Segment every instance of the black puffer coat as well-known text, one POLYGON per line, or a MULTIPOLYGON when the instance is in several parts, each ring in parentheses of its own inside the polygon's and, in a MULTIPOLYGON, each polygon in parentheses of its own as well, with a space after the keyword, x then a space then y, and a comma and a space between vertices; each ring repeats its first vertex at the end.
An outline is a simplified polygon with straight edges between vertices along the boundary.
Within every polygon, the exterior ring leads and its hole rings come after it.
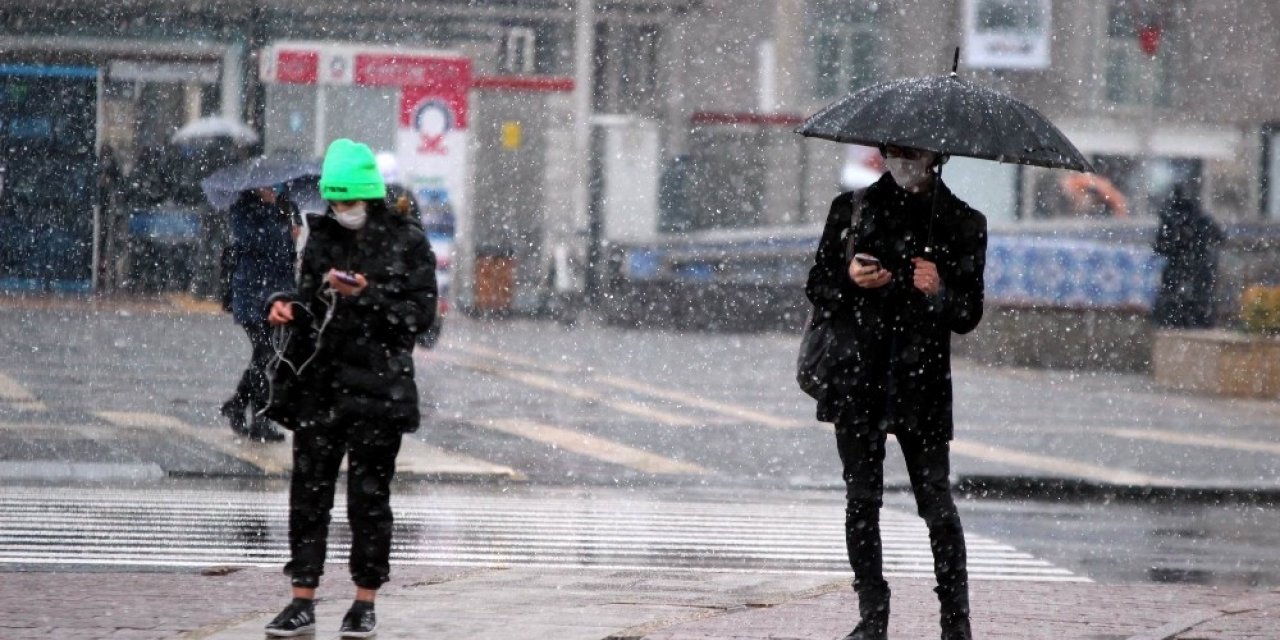
POLYGON ((323 392, 302 394, 295 411, 331 420, 348 420, 354 416, 400 422, 406 432, 416 430, 420 419, 412 353, 417 335, 433 323, 437 308, 436 259, 423 232, 379 202, 368 204, 368 223, 358 231, 347 230, 329 216, 314 219, 304 253, 297 293, 284 296, 304 304, 310 313, 296 310, 294 324, 300 329, 311 323, 324 323, 314 361, 301 380, 309 388, 323 392), (343 297, 328 289, 323 276, 332 268, 365 275, 369 285, 357 296, 343 297))
POLYGON ((842 193, 833 202, 806 286, 806 294, 815 305, 833 318, 841 362, 830 382, 834 390, 818 407, 817 420, 857 425, 868 430, 886 419, 890 433, 912 433, 925 438, 950 440, 953 434, 950 353, 950 333, 969 333, 982 318, 987 230, 985 217, 955 197, 940 181, 938 211, 932 227, 934 257, 944 289, 937 296, 929 296, 914 287, 912 257, 924 257, 933 195, 907 193, 886 174, 861 194, 863 203, 857 228, 852 231, 855 250, 878 257, 894 277, 890 284, 878 289, 862 289, 851 281, 841 238, 849 223, 859 192, 842 193))

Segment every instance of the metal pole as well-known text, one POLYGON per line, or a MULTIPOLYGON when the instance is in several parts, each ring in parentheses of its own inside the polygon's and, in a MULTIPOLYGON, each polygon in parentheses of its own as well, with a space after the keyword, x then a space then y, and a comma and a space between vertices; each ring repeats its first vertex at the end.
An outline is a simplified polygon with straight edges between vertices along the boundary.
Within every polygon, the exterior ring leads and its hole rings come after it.
MULTIPOLYGON (((570 238, 561 239, 576 245, 586 235, 578 232, 589 229, 590 201, 589 182, 592 174, 591 157, 591 124, 594 69, 593 61, 595 45, 595 0, 577 0, 575 31, 574 60, 575 78, 573 98, 573 146, 575 174, 572 184, 572 209, 569 230, 570 238)), ((597 255, 599 247, 589 245, 580 255, 591 257, 597 255)), ((590 282, 594 280, 592 259, 588 258, 586 280, 590 282)))

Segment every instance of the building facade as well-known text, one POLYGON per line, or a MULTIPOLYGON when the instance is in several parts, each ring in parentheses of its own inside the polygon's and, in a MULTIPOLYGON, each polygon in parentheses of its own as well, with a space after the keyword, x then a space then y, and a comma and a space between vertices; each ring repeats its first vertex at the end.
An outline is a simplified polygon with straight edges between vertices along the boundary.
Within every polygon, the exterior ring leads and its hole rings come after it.
MULTIPOLYGON (((354 5, 334 0, 229 0, 217 3, 67 0, 37 9, 22 0, 0 0, 0 80, 5 86, 1 215, 15 221, 5 239, 5 287, 82 289, 127 281, 121 261, 130 233, 128 209, 100 187, 155 194, 157 151, 180 125, 217 113, 248 122, 266 137, 253 151, 270 150, 290 118, 278 105, 301 104, 261 82, 259 56, 275 42, 301 40, 448 51, 472 60, 469 210, 459 242, 457 294, 464 307, 473 295, 477 255, 504 255, 512 283, 504 304, 517 311, 537 310, 568 263, 598 259, 611 242, 647 242, 667 237, 814 226, 851 165, 875 160, 833 143, 800 139, 792 131, 805 117, 845 93, 881 79, 949 72, 954 47, 981 48, 980 27, 1009 27, 1026 35, 1032 61, 1009 65, 965 55, 960 75, 1015 95, 1047 113, 1126 198, 1129 218, 1147 216, 1175 184, 1192 185, 1215 216, 1234 222, 1280 219, 1280 144, 1276 144, 1280 71, 1270 63, 1280 45, 1280 7, 1264 0, 1233 2, 1098 0, 603 0, 595 1, 590 65, 591 165, 575 164, 574 116, 576 0, 385 0, 354 5), (588 215, 576 210, 572 190, 583 181, 590 183, 588 215), (53 271, 47 254, 69 255, 53 271)), ((947 167, 948 180, 998 224, 1037 224, 1038 219, 1115 217, 1117 212, 1064 184, 1061 172, 957 160, 947 167)), ((323 136, 381 134, 343 125, 335 115, 323 136)), ((296 151, 314 153, 326 141, 313 139, 296 151)))

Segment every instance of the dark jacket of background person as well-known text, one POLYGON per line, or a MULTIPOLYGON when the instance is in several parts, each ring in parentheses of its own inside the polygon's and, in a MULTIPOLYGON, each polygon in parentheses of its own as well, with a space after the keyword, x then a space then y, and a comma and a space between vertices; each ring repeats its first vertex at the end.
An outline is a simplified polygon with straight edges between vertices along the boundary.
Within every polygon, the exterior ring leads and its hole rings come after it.
MULTIPOLYGON (((324 319, 330 298, 322 293, 325 274, 331 269, 364 274, 370 284, 358 296, 333 296, 334 312, 322 335, 310 383, 325 389, 311 398, 336 420, 387 420, 401 425, 402 432, 416 431, 419 420, 418 399, 412 354, 416 335, 432 325, 437 307, 436 259, 426 238, 408 219, 391 211, 383 202, 368 204, 368 223, 358 231, 346 229, 330 217, 314 218, 303 257, 297 293, 287 297, 303 303, 315 318, 324 319)), ((295 312, 295 323, 312 321, 308 312, 295 312)))
POLYGON ((1159 225, 1154 244, 1155 253, 1167 259, 1153 306, 1152 316, 1154 324, 1171 327, 1207 327, 1212 325, 1212 306, 1219 247, 1225 237, 1222 230, 1193 200, 1180 191, 1176 191, 1172 199, 1160 213, 1159 225))
POLYGON ((230 280, 231 310, 235 323, 246 326, 266 326, 267 303, 271 294, 294 287, 294 244, 290 234, 289 219, 281 210, 281 204, 264 202, 254 192, 244 192, 230 209, 232 240, 229 262, 234 265, 230 280))
MULTIPOLYGON (((953 434, 950 352, 950 333, 969 333, 982 319, 987 230, 985 217, 955 197, 940 180, 937 185, 939 202, 933 225, 933 255, 944 289, 936 296, 929 296, 912 286, 912 257, 923 256, 932 204, 932 194, 911 194, 900 188, 888 174, 865 190, 859 224, 852 234, 856 251, 876 256, 893 275, 892 283, 879 289, 862 289, 850 280, 842 235, 849 226, 857 191, 842 194, 833 201, 805 290, 809 300, 833 319, 842 362, 831 382, 833 391, 817 406, 818 421, 835 422, 844 412, 855 411, 873 417, 888 399, 888 432, 915 434, 927 439, 951 439, 953 434)), ((849 420, 841 420, 866 425, 867 420, 849 420)))

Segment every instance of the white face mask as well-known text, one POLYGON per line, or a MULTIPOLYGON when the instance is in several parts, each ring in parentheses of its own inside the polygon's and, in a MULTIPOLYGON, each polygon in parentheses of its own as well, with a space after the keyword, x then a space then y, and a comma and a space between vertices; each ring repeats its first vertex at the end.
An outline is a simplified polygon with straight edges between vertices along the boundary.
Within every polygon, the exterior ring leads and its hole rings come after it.
POLYGON ((914 160, 900 157, 893 157, 885 158, 884 163, 895 182, 904 189, 911 190, 921 186, 928 181, 931 174, 930 167, 932 159, 926 156, 914 160))
POLYGON ((334 211, 333 213, 335 218, 339 224, 348 229, 355 230, 362 228, 365 224, 367 220, 367 212, 364 202, 352 207, 343 212, 334 211))

